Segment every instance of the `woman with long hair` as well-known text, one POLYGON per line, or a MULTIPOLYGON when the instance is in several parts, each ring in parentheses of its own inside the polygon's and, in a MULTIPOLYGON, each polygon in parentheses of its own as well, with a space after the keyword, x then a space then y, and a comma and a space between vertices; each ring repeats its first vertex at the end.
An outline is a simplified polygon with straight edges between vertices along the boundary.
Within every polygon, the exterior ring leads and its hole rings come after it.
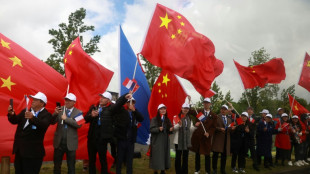
POLYGON ((172 124, 171 123, 167 115, 167 110, 165 105, 161 103, 158 107, 157 114, 151 121, 150 126, 151 139, 150 146, 150 168, 154 169, 154 174, 158 174, 159 169, 161 174, 165 174, 165 170, 170 168, 170 147, 169 134, 171 134, 173 130, 172 124))

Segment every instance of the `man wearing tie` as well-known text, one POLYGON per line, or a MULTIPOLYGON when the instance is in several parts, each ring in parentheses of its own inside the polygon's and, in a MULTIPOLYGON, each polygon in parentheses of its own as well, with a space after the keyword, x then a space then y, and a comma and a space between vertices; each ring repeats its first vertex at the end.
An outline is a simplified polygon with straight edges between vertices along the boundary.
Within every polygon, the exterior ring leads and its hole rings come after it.
POLYGON ((51 124, 55 124, 58 123, 57 126, 54 137, 54 144, 53 142, 54 150, 54 174, 61 174, 61 167, 64 154, 66 153, 68 170, 68 174, 75 174, 76 150, 78 147, 78 138, 77 129, 81 127, 77 122, 75 118, 82 115, 82 111, 81 111, 74 107, 76 101, 76 97, 73 93, 68 93, 65 98, 65 105, 62 107, 56 107, 51 124))
POLYGON ((31 105, 31 109, 29 112, 26 108, 17 115, 16 115, 11 105, 8 108, 8 118, 9 122, 13 124, 17 124, 17 127, 14 140, 13 150, 13 154, 15 154, 14 168, 16 174, 39 174, 45 152, 43 142, 46 131, 50 123, 52 116, 45 108, 47 102, 47 98, 44 93, 38 92, 35 96, 29 95, 33 100, 31 105))
POLYGON ((204 116, 204 118, 200 121, 198 120, 195 125, 197 128, 193 133, 191 140, 191 146, 192 144, 191 150, 195 152, 195 174, 198 174, 200 171, 200 154, 205 155, 205 169, 206 173, 210 173, 211 169, 210 164, 211 166, 210 155, 212 144, 211 144, 213 136, 217 123, 217 118, 216 114, 211 111, 211 102, 210 98, 205 98, 203 102, 204 109, 202 112, 204 116))
POLYGON ((230 133, 231 129, 235 129, 235 126, 229 127, 232 121, 231 118, 227 117, 228 110, 228 106, 224 104, 221 108, 220 113, 217 118, 217 124, 216 129, 213 140, 212 149, 213 153, 212 162, 213 173, 216 174, 217 172, 217 163, 219 152, 221 155, 221 174, 226 174, 225 168, 226 166, 226 158, 230 153, 230 133))

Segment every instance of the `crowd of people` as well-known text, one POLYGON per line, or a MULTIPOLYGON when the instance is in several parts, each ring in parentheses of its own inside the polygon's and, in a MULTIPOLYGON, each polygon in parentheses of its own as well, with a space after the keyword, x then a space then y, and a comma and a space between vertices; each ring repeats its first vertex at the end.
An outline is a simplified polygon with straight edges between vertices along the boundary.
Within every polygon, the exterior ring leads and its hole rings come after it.
MULTIPOLYGON (((300 116, 294 115, 290 117, 283 109, 279 108, 275 117, 280 118, 279 121, 274 121, 272 116, 266 108, 260 112, 261 116, 255 116, 253 108, 249 107, 240 114, 234 109, 231 103, 221 106, 220 113, 215 113, 211 110, 212 106, 210 98, 204 98, 203 103, 203 109, 199 112, 190 106, 189 102, 185 102, 180 109, 180 113, 169 120, 168 115, 169 108, 162 104, 158 105, 157 114, 150 122, 150 154, 149 167, 156 173, 164 174, 167 169, 171 168, 170 147, 170 135, 174 134, 172 141, 176 152, 175 163, 175 174, 188 174, 188 157, 191 150, 195 155, 195 174, 202 173, 200 160, 202 154, 205 158, 204 169, 205 173, 218 173, 218 159, 220 155, 220 174, 226 174, 227 156, 231 155, 231 162, 230 166, 233 173, 246 173, 246 158, 249 152, 255 170, 259 171, 264 156, 263 167, 270 169, 276 165, 283 165, 296 166, 309 165, 310 157, 309 149, 310 139, 309 131, 310 125, 310 114, 306 113, 300 116), (273 161, 272 154, 273 135, 275 138, 276 155, 273 161), (294 151, 294 164, 291 158, 294 151)), ((89 126, 87 146, 89 162, 88 168, 90 174, 96 174, 96 157, 98 153, 101 166, 101 173, 108 173, 107 160, 106 156, 108 144, 115 144, 116 148, 114 156, 116 163, 116 173, 121 174, 122 165, 126 163, 126 170, 128 174, 133 173, 134 145, 136 141, 138 123, 143 121, 144 117, 135 107, 136 100, 132 96, 131 92, 120 97, 112 104, 112 93, 106 92, 100 94, 99 104, 90 106, 89 111, 83 115, 82 111, 75 107, 76 97, 73 93, 66 94, 64 106, 57 106, 53 114, 49 113, 45 108, 47 101, 45 94, 39 92, 35 95, 29 95, 32 100, 31 108, 25 109, 17 115, 11 105, 8 108, 8 119, 10 123, 18 125, 16 130, 13 148, 15 156, 14 166, 16 174, 39 174, 45 152, 43 142, 46 131, 50 124, 57 124, 54 139, 54 174, 60 173, 64 154, 67 158, 68 173, 75 174, 76 152, 78 145, 78 136, 77 131, 82 126, 79 122, 81 115, 89 126)))

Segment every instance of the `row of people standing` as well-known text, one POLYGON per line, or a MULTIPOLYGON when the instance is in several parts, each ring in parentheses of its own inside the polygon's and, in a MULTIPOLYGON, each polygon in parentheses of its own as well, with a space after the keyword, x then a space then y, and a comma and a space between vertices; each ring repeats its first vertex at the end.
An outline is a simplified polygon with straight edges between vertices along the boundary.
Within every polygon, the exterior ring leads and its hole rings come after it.
MULTIPOLYGON (((309 128, 303 128, 298 116, 293 116, 290 122, 286 113, 281 114, 281 120, 275 124, 272 115, 265 109, 260 112, 261 116, 255 116, 254 111, 252 107, 247 108, 247 111, 239 115, 233 110, 230 110, 226 104, 222 106, 218 115, 217 115, 210 110, 211 102, 210 98, 205 98, 203 102, 204 108, 201 112, 202 114, 198 119, 189 114, 190 110, 189 104, 183 103, 181 111, 177 116, 179 121, 171 123, 166 115, 167 109, 163 104, 159 105, 157 117, 151 120, 151 145, 150 168, 154 169, 154 173, 165 173, 165 170, 170 168, 169 139, 169 135, 174 133, 173 143, 174 143, 176 152, 175 167, 176 174, 188 174, 188 155, 190 150, 195 152, 195 174, 199 174, 201 169, 200 162, 201 155, 205 155, 205 172, 211 174, 211 158, 210 153, 213 152, 212 161, 212 173, 217 174, 218 159, 219 155, 221 156, 220 165, 220 174, 226 174, 226 161, 227 155, 232 155, 231 166, 233 173, 245 173, 246 160, 245 159, 249 150, 253 161, 253 168, 258 171, 261 164, 261 158, 264 157, 264 167, 267 168, 273 167, 272 154, 273 135, 276 134, 276 138, 275 145, 277 149, 276 162, 281 159, 281 164, 284 165, 284 159, 289 160, 288 164, 291 165, 291 157, 292 147, 295 147, 295 165, 300 166, 300 163, 307 164, 308 153, 305 153, 309 147, 307 137, 309 133, 309 128), (166 119, 166 122, 160 121, 166 119)), ((305 125, 310 125, 310 115, 305 125)))

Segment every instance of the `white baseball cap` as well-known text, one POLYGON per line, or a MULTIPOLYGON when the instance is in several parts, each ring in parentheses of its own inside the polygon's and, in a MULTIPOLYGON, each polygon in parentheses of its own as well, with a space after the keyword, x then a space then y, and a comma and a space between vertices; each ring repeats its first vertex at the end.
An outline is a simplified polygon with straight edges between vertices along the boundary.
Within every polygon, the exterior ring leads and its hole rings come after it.
POLYGON ((229 109, 228 108, 228 106, 224 104, 224 105, 221 106, 221 108, 229 109))
POLYGON ((190 105, 188 103, 184 103, 182 106, 182 108, 190 108, 190 105))
POLYGON ((45 94, 41 92, 38 92, 38 93, 33 96, 34 95, 31 95, 28 97, 38 99, 42 101, 46 104, 47 102, 47 98, 45 94))
POLYGON ((291 117, 294 118, 298 118, 296 119, 300 118, 296 115, 295 115, 291 117))
POLYGON ((203 102, 207 102, 211 103, 211 99, 209 98, 204 98, 203 102))
POLYGON ((158 110, 162 108, 166 108, 167 107, 163 104, 161 104, 158 106, 158 110))
POLYGON ((110 92, 105 92, 102 94, 98 94, 101 96, 110 100, 112 99, 112 96, 110 92))
POLYGON ((267 114, 269 114, 269 111, 267 109, 263 109, 260 113, 267 114))
POLYGON ((266 116, 267 117, 273 118, 272 117, 272 115, 268 113, 266 116))
POLYGON ((284 116, 288 117, 289 116, 285 113, 284 112, 281 116, 282 117, 286 117, 284 116))
POLYGON ((247 112, 242 112, 241 117, 243 115, 247 117, 249 117, 247 112))
POLYGON ((72 101, 76 101, 76 96, 72 93, 68 93, 65 97, 65 99, 68 99, 72 101))
POLYGON ((282 110, 284 109, 282 108, 278 108, 277 111, 282 110))

